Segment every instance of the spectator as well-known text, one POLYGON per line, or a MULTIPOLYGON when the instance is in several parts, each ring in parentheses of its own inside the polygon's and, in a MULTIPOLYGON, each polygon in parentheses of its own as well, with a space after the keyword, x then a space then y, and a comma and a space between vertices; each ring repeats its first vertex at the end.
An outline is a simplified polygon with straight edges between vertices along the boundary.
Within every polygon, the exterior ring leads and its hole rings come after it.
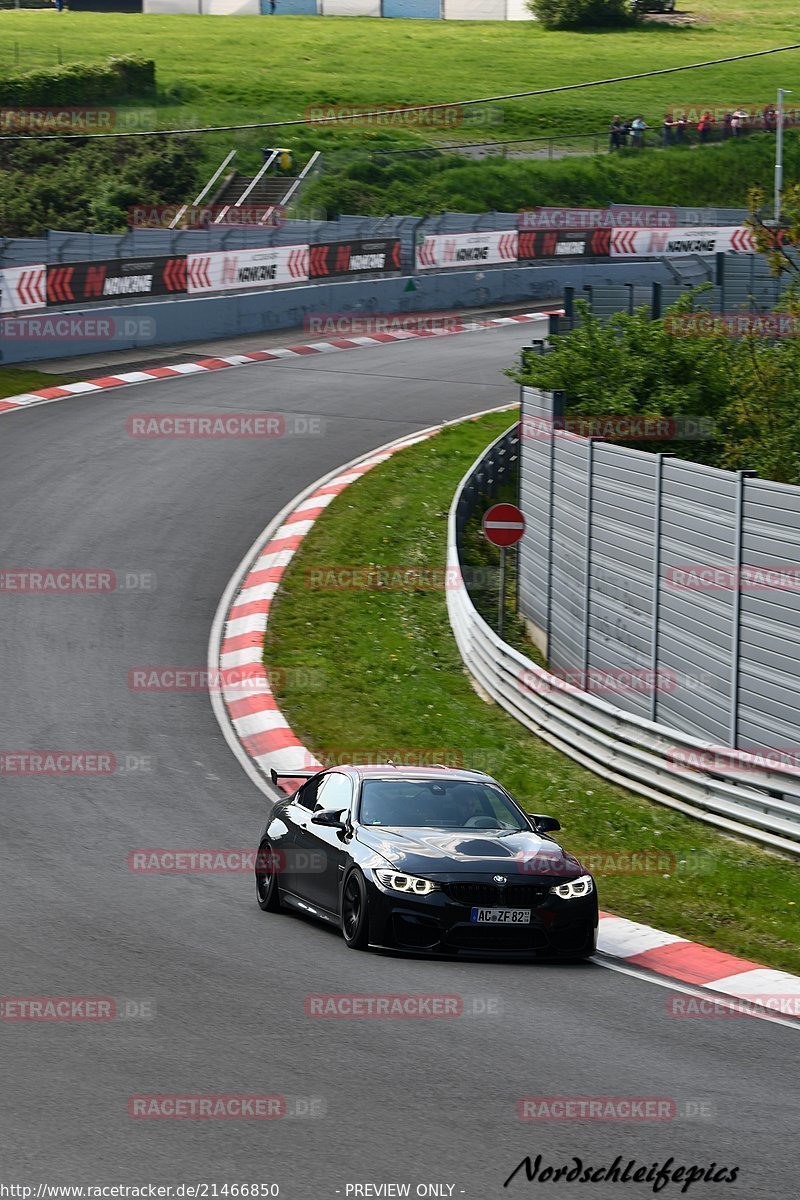
POLYGON ((732 127, 734 136, 744 136, 748 131, 749 114, 747 110, 741 109, 737 109, 732 116, 732 127))
POLYGON ((632 144, 635 149, 640 149, 643 147, 645 131, 648 127, 641 115, 638 115, 633 121, 631 125, 631 132, 632 144))
POLYGON ((733 114, 729 111, 727 111, 724 116, 723 131, 723 138, 726 139, 732 136, 733 130, 733 114))
POLYGON ((673 144, 675 131, 675 122, 671 112, 666 112, 663 124, 663 142, 665 146, 670 146, 673 144))
POLYGON ((610 128, 609 149, 612 151, 619 149, 621 145, 621 119, 619 115, 615 115, 612 121, 610 128))
POLYGON ((766 105, 763 111, 763 122, 765 130, 769 132, 776 132, 777 126, 777 113, 773 105, 766 105))
POLYGON ((682 113, 676 122, 676 143, 682 145, 686 143, 686 137, 688 125, 687 118, 682 113))
POLYGON ((630 130, 630 123, 627 119, 623 119, 620 126, 620 146, 623 148, 627 147, 630 130))
POLYGON ((698 131, 701 144, 709 141, 712 131, 714 122, 711 112, 706 110, 702 115, 698 123, 698 131))

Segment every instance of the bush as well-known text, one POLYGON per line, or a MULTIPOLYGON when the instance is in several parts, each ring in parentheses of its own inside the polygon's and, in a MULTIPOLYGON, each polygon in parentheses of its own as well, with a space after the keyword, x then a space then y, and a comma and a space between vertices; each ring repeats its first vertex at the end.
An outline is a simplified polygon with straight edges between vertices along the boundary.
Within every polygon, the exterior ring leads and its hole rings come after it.
POLYGON ((133 97, 151 96, 155 91, 155 61, 136 55, 113 57, 109 60, 109 64, 117 73, 121 82, 121 94, 133 97))
MULTIPOLYGON (((445 154, 423 160, 417 155, 397 155, 377 174, 365 174, 357 159, 338 169, 335 165, 310 183, 303 200, 333 213, 382 214, 391 212, 415 215, 445 211, 484 212, 494 209, 508 213, 536 206, 605 207, 609 200, 635 204, 746 205, 751 185, 758 183, 770 189, 774 171, 775 140, 771 134, 761 133, 706 147, 680 147, 565 157, 553 162, 491 158, 481 162, 445 154)), ((785 178, 800 179, 800 133, 789 131, 784 142, 785 178)))
POLYGON ((528 0, 528 6, 535 17, 548 29, 584 29, 625 26, 634 24, 637 18, 627 0, 528 0))
MULTIPOLYGON (((679 323, 692 309, 694 298, 689 293, 668 309, 664 319, 652 321, 646 308, 632 314, 618 313, 605 323, 592 315, 585 304, 578 303, 580 322, 571 333, 554 339, 552 352, 545 356, 530 356, 520 369, 507 372, 519 383, 567 393, 568 419, 634 415, 656 420, 686 416, 711 418, 713 433, 707 440, 663 442, 663 449, 685 459, 731 470, 752 469, 766 479, 800 486, 800 339, 793 336, 774 343, 755 336, 731 337, 721 328, 709 336, 685 336, 679 323)), ((788 291, 779 308, 796 316, 800 310, 797 294, 788 291)), ((633 449, 652 450, 652 444, 630 442, 633 449)))
POLYGON ((55 105, 76 107, 118 98, 152 94, 155 87, 155 66, 154 61, 135 56, 113 58, 104 64, 75 63, 63 66, 35 70, 0 80, 0 105, 11 107, 55 105))
POLYGON ((94 141, 74 140, 65 148, 63 143, 45 138, 0 144, 0 236, 40 236, 49 228, 92 229, 98 232, 125 231, 128 225, 128 208, 138 205, 145 206, 179 203, 198 190, 200 168, 197 152, 189 138, 161 136, 151 139, 124 138, 94 141))

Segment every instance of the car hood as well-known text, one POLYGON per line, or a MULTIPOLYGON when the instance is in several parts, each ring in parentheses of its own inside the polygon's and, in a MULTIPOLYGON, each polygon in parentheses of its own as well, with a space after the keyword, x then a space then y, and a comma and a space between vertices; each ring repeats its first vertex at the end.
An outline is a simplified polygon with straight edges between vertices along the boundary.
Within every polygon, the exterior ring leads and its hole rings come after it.
POLYGON ((358 831, 357 838, 398 870, 426 877, 501 873, 530 879, 537 875, 549 876, 554 875, 571 878, 584 872, 580 862, 550 839, 529 831, 511 832, 476 830, 451 831, 392 827, 370 828, 361 826, 358 831))

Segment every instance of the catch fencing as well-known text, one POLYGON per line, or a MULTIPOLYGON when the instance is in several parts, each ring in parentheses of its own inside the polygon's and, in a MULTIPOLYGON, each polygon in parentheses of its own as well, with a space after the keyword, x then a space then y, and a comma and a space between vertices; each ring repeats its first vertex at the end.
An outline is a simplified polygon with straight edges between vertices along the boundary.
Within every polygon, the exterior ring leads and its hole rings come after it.
MULTIPOLYGON (((565 419, 564 395, 525 387, 522 392, 520 499, 527 527, 519 549, 519 605, 553 668, 586 680, 628 676, 646 683, 615 693, 615 704, 624 711, 709 740, 715 746, 770 752, 800 765, 800 488, 756 478, 748 471, 726 471, 577 434, 565 419)), ((611 431, 610 436, 663 439, 709 437, 708 421, 698 418, 611 431)))
MULTIPOLYGON (((778 659, 768 664, 763 624, 776 618, 762 597, 754 608, 730 596, 698 614, 687 605, 657 609, 660 571, 703 535, 714 543, 714 560, 727 553, 732 533, 743 558, 761 550, 757 538, 768 536, 765 510, 776 520, 785 519, 792 541, 800 543, 800 513, 775 507, 777 486, 755 481, 756 489, 741 497, 738 476, 733 491, 722 483, 700 495, 688 464, 680 464, 664 486, 663 464, 631 467, 631 451, 611 469, 586 446, 555 450, 555 441, 542 441, 543 456, 532 462, 522 423, 497 440, 465 474, 449 513, 447 565, 450 578, 463 579, 461 545, 468 518, 502 482, 513 477, 521 459, 520 500, 528 523, 521 550, 520 607, 546 631, 550 611, 551 671, 547 671, 501 640, 478 613, 463 582, 447 591, 449 617, 461 656, 481 689, 531 731, 592 771, 643 796, 785 853, 800 855, 800 771, 774 755, 722 752, 672 719, 688 715, 658 706, 657 721, 639 711, 649 703, 626 705, 616 692, 612 701, 574 683, 576 676, 553 670, 553 657, 582 668, 599 650, 601 663, 649 664, 667 658, 679 669, 697 671, 695 642, 714 639, 721 660, 735 638, 748 647, 738 655, 739 667, 760 657, 780 685, 778 659), (653 648, 653 631, 663 629, 665 641, 653 648), (657 544, 661 549, 658 563, 652 557, 657 544)), ((769 690, 764 677, 740 671, 741 698, 735 705, 745 741, 759 693, 769 690)), ((709 657, 716 695, 730 702, 732 676, 709 657)), ((525 388, 527 416, 553 414, 544 394, 533 395, 525 388)), ((773 550, 782 544, 777 524, 769 542, 773 550)), ((716 723, 723 737, 730 731, 716 723)))
MULTIPOLYGON (((223 228, 173 230, 153 227, 135 227, 122 234, 103 234, 51 230, 42 238, 0 238, 0 267, 26 266, 34 263, 50 264, 91 259, 112 259, 151 256, 172 256, 278 245, 313 244, 351 239, 400 238, 404 264, 411 267, 417 242, 427 235, 517 230, 520 222, 519 212, 490 211, 483 213, 442 213, 426 216, 391 216, 375 217, 344 214, 333 220, 286 219, 276 226, 255 226, 239 225, 223 228)), ((676 225, 698 227, 741 225, 748 215, 745 209, 701 208, 683 208, 677 205, 673 210, 676 225)), ((611 213, 620 205, 610 204, 611 213)))

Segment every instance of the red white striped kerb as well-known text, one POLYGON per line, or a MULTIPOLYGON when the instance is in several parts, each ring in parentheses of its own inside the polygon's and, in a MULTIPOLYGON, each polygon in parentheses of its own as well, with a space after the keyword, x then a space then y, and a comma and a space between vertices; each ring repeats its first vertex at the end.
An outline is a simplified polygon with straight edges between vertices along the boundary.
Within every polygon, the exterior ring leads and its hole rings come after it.
MULTIPOLYGON (((0 399, 0 414, 79 395, 114 389, 124 386, 247 365, 252 363, 276 361, 324 353, 333 353, 425 337, 446 337, 490 328, 530 323, 548 318, 551 312, 535 312, 482 321, 465 319, 464 324, 445 329, 404 330, 350 338, 335 339, 261 351, 210 358, 107 376, 91 381, 60 385, 0 399)), ((563 315, 563 310, 551 310, 558 315, 563 315)))

